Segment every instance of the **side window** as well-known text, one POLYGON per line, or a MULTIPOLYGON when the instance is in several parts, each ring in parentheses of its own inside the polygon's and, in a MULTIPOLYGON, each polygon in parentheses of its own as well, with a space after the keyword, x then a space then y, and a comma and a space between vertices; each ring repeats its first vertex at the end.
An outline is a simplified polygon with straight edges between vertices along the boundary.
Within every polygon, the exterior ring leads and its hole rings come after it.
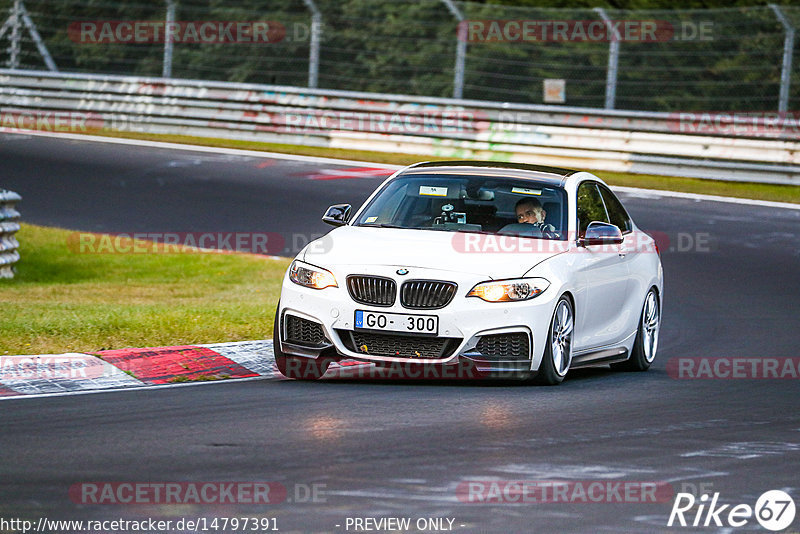
POLYGON ((577 209, 579 233, 583 237, 590 222, 597 221, 609 223, 609 221, 601 195, 595 182, 582 182, 578 188, 577 193, 577 209))
POLYGON ((599 186, 611 223, 619 227, 622 232, 625 233, 632 231, 632 224, 630 218, 618 198, 607 188, 601 185, 599 186))

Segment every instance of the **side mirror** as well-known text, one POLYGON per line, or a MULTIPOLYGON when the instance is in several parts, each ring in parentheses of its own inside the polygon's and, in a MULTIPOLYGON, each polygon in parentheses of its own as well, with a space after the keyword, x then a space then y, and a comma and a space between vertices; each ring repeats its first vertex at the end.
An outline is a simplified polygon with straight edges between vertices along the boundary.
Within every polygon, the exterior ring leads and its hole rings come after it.
POLYGON ((324 222, 333 226, 342 226, 348 223, 351 213, 351 204, 337 204, 329 207, 322 218, 324 222))
POLYGON ((579 238, 578 244, 583 246, 617 244, 621 244, 624 239, 621 230, 615 225, 597 221, 594 221, 589 224, 583 238, 579 238))

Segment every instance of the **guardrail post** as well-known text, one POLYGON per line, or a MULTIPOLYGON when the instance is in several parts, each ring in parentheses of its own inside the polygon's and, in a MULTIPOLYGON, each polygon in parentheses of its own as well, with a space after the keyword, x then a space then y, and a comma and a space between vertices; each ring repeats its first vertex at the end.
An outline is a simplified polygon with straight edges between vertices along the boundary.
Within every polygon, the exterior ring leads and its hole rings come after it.
POLYGON ((162 77, 167 78, 172 77, 173 43, 171 36, 172 32, 168 29, 175 23, 175 0, 166 0, 166 9, 164 41, 164 50, 162 68, 162 77))
POLYGON ((14 274, 14 265, 20 258, 18 250, 19 244, 14 235, 20 228, 19 220, 20 214, 14 209, 16 204, 21 200, 21 196, 14 192, 0 189, 0 278, 13 278, 14 274))
POLYGON ((316 5, 313 0, 304 0, 304 2, 312 14, 311 21, 310 47, 309 56, 309 61, 308 88, 317 88, 318 84, 319 58, 319 53, 322 28, 322 14, 316 5))
POLYGON ((449 10, 458 21, 456 54, 454 70, 453 98, 459 99, 463 99, 463 92, 467 38, 466 27, 461 23, 465 20, 463 14, 454 3, 453 0, 442 0, 449 10))
POLYGON ((51 56, 35 25, 29 15, 24 5, 20 0, 20 13, 23 22, 27 28, 40 54, 49 70, 53 72, 58 72, 56 65, 51 56))
POLYGON ((779 97, 779 113, 784 113, 788 111, 789 92, 791 80, 791 72, 793 57, 793 51, 795 32, 794 28, 785 16, 778 5, 772 4, 768 4, 785 29, 785 34, 780 88, 779 97))
POLYGON ((36 27, 26 9, 22 0, 15 0, 11 10, 10 16, 0 28, 0 40, 4 36, 7 30, 11 27, 12 33, 10 39, 8 67, 16 70, 19 66, 19 57, 21 49, 21 25, 24 24, 44 61, 48 69, 53 72, 58 72, 58 69, 36 27))
POLYGON ((10 41, 8 50, 9 56, 8 65, 10 69, 18 69, 19 65, 19 58, 21 47, 21 4, 21 0, 15 0, 12 7, 10 16, 6 23, 11 29, 10 41))
POLYGON ((593 8, 605 23, 608 29, 613 31, 610 42, 605 95, 605 109, 614 109, 617 86, 617 78, 619 51, 621 37, 603 8, 593 8))

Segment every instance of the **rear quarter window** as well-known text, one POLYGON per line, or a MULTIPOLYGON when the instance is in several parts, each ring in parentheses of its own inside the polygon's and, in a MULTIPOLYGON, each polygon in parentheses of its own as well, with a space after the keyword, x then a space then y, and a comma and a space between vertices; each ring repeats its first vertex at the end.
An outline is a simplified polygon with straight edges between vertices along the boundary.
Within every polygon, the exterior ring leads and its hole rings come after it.
POLYGON ((617 197, 606 187, 599 185, 599 188, 607 210, 611 223, 619 227, 622 232, 625 233, 632 231, 632 225, 631 220, 625 209, 617 197))

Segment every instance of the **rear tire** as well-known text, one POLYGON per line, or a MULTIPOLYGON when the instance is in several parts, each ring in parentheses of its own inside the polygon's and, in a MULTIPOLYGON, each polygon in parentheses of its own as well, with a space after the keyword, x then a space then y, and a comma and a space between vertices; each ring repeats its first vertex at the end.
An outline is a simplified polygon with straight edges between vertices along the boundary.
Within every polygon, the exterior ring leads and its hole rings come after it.
POLYGON ((279 372, 288 378, 296 380, 317 380, 323 376, 331 363, 331 359, 320 356, 317 359, 287 355, 280 350, 280 318, 279 313, 280 307, 277 308, 275 318, 273 332, 273 346, 275 362, 279 372))
POLYGON ((532 379, 533 383, 539 385, 558 385, 563 381, 569 369, 572 359, 572 337, 574 325, 574 311, 570 299, 564 295, 559 300, 555 308, 551 321, 544 355, 537 374, 532 379))
POLYGON ((651 288, 645 298, 636 337, 630 358, 626 361, 611 365, 612 370, 639 372, 648 370, 656 356, 661 317, 660 303, 655 288, 651 288))

